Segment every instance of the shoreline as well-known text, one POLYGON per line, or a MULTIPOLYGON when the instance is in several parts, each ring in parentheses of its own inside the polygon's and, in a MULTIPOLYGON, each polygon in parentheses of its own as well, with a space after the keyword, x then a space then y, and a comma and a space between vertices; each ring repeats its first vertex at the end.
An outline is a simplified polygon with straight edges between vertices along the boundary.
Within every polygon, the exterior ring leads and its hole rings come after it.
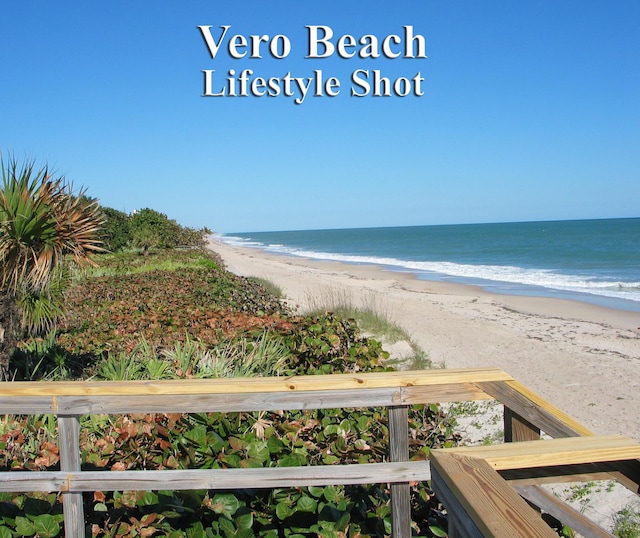
POLYGON ((636 375, 640 361, 640 313, 615 309, 567 299, 500 294, 467 284, 418 279, 414 273, 388 271, 379 266, 326 261, 269 253, 254 247, 230 245, 212 238, 208 246, 220 255, 230 271, 239 275, 266 278, 281 288, 288 303, 302 313, 313 299, 336 291, 348 295, 355 305, 373 303, 394 322, 404 328, 435 364, 443 364, 449 368, 498 366, 596 433, 623 433, 640 441, 640 378, 636 375))
POLYGON ((420 280, 449 282, 482 287, 491 293, 567 299, 640 314, 640 283, 634 270, 637 253, 632 248, 632 230, 639 231, 640 219, 629 219, 631 224, 619 225, 627 219, 592 219, 584 221, 567 221, 389 227, 243 233, 214 233, 213 238, 233 246, 259 248, 268 253, 349 264, 362 264, 378 266, 391 271, 412 273, 420 280))
POLYGON ((418 280, 437 281, 446 281, 467 286, 478 287, 489 293, 497 295, 532 297, 538 297, 548 299, 564 300, 591 305, 608 309, 640 314, 640 302, 611 296, 594 294, 586 292, 570 291, 525 284, 515 284, 507 282, 488 280, 473 282, 473 279, 466 279, 462 277, 451 277, 447 275, 437 275, 433 278, 423 274, 413 273, 418 280), (508 287, 511 291, 502 291, 508 287))

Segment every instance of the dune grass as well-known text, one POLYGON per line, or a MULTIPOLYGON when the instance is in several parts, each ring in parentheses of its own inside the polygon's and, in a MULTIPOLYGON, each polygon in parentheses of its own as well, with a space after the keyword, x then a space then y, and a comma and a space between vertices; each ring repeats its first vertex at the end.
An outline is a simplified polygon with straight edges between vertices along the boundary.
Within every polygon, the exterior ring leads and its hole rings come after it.
POLYGON ((267 292, 276 297, 282 300, 284 296, 282 288, 273 282, 267 279, 260 277, 251 276, 247 278, 253 282, 262 286, 267 292))
POLYGON ((388 307, 380 296, 371 291, 359 300, 355 298, 351 290, 334 287, 324 287, 307 294, 306 301, 307 307, 305 315, 320 315, 329 311, 345 319, 354 319, 363 333, 379 341, 383 344, 394 344, 401 341, 407 342, 413 351, 410 356, 389 361, 390 365, 400 368, 421 369, 428 369, 434 367, 427 354, 411 337, 406 330, 393 321, 388 313, 388 307))
POLYGON ((270 335, 266 331, 254 339, 243 338, 236 341, 222 342, 213 346, 207 346, 201 342, 188 337, 184 343, 177 341, 172 348, 162 350, 159 354, 143 337, 132 351, 108 355, 97 367, 94 378, 112 381, 119 380, 200 378, 276 376, 291 354, 281 340, 270 335))
POLYGON ((614 536, 621 538, 640 538, 640 507, 636 502, 625 507, 614 515, 614 525, 613 532, 614 536))

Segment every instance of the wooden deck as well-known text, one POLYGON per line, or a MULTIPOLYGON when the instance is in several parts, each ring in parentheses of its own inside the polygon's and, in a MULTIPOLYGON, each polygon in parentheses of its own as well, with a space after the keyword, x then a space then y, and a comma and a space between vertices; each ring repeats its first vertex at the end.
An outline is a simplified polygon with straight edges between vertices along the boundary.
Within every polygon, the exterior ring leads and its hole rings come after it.
POLYGON ((0 383, 0 414, 54 414, 58 416, 61 470, 53 472, 0 472, 0 491, 62 491, 66 537, 85 536, 82 491, 93 491, 98 480, 102 491, 122 490, 263 488, 370 483, 392 483, 393 537, 410 537, 409 482, 429 480, 449 513, 449 536, 556 536, 523 498, 560 519, 588 530, 594 536, 605 536, 602 531, 546 495, 537 485, 546 481, 582 477, 614 478, 638 493, 640 445, 622 436, 597 436, 496 367, 475 369, 239 379, 111 382, 34 382, 0 383), (80 416, 90 414, 219 412, 363 407, 388 407, 390 438, 388 463, 284 468, 166 471, 83 471, 79 453, 80 416), (434 450, 431 462, 409 460, 408 407, 415 404, 495 399, 505 405, 505 445, 434 450), (541 431, 557 439, 543 441, 537 440, 541 431))

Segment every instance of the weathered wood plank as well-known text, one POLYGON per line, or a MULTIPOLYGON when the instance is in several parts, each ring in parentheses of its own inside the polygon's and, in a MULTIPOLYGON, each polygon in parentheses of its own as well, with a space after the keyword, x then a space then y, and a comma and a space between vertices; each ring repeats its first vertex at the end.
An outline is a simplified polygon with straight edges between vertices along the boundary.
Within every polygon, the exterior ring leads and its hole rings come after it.
MULTIPOLYGON (((62 472, 73 473, 79 473, 81 469, 80 444, 80 425, 79 416, 58 416, 60 467, 62 472)), ((81 493, 69 492, 62 492, 65 538, 81 538, 85 537, 83 501, 81 493)))
POLYGON ((514 486, 515 491, 527 500, 545 512, 549 514, 581 535, 596 538, 613 538, 613 535, 603 529, 580 513, 545 490, 537 486, 514 486))
MULTIPOLYGON (((485 461, 450 452, 446 449, 439 449, 431 452, 432 474, 439 477, 431 481, 436 493, 446 506, 448 512, 463 509, 474 524, 460 535, 508 538, 519 536, 552 538, 557 536, 544 522, 540 517, 485 461), (454 496, 459 502, 459 506, 448 506, 445 502, 450 502, 454 496), (477 532, 472 528, 477 526, 477 532)), ((458 514, 456 523, 463 523, 464 519, 458 514)))
POLYGON ((174 412, 186 413, 197 412, 221 412, 306 409, 341 408, 423 404, 450 401, 469 401, 491 399, 489 395, 477 389, 472 383, 406 387, 395 387, 353 390, 335 390, 280 393, 274 392, 235 394, 189 394, 187 399, 184 394, 132 395, 123 400, 122 395, 32 396, 0 397, 0 413, 5 414, 98 414, 151 413, 174 412))
POLYGON ((407 482, 431 480, 429 461, 412 461, 345 465, 228 469, 153 470, 135 471, 83 471, 79 473, 57 471, 35 472, 28 471, 0 473, 0 491, 60 491, 67 492, 135 490, 140 491, 169 489, 173 490, 267 488, 407 482))
MULTIPOLYGON (((408 406, 395 406, 389 408, 389 426, 390 462, 405 462, 409 460, 408 406)), ((411 512, 409 483, 391 483, 392 522, 392 536, 399 538, 411 538, 411 512)))
POLYGON ((630 438, 620 435, 605 435, 601 436, 576 437, 522 442, 488 446, 466 447, 459 447, 448 449, 451 453, 484 460, 496 470, 500 470, 565 465, 611 461, 631 460, 640 458, 640 444, 630 438))
POLYGON ((159 394, 131 395, 125 399, 120 395, 22 396, 0 397, 0 414, 45 414, 54 413, 77 414, 110 414, 178 412, 182 413, 201 412, 221 412, 306 409, 341 408, 423 404, 450 401, 469 401, 491 399, 492 397, 481 391, 471 383, 398 387, 368 388, 360 389, 293 392, 258 392, 238 394, 159 394))
POLYGON ((474 368, 466 369, 403 371, 354 374, 335 374, 328 376, 260 377, 254 378, 195 379, 181 380, 78 382, 0 382, 0 396, 50 396, 117 395, 122 396, 145 395, 168 395, 219 394, 312 391, 371 388, 387 388, 391 387, 441 385, 493 381, 504 381, 514 379, 498 368, 474 368))
POLYGON ((129 396, 125 399, 121 396, 68 396, 58 397, 58 409, 66 413, 93 414, 155 413, 232 412, 247 411, 346 408, 355 408, 380 406, 385 407, 399 404, 401 397, 399 388, 374 388, 373 389, 295 392, 289 393, 276 393, 270 392, 238 394, 142 395, 129 396))
POLYGON ((55 398, 50 396, 6 396, 0 395, 0 414, 17 414, 21 415, 38 414, 53 414, 57 413, 57 408, 55 404, 55 398))
POLYGON ((506 406, 504 409, 504 442, 518 442, 535 440, 540 438, 540 429, 535 426, 506 406))
POLYGON ((595 435, 593 433, 563 412, 518 382, 511 380, 494 382, 490 381, 477 383, 479 388, 492 396, 514 412, 552 437, 565 437, 595 435))

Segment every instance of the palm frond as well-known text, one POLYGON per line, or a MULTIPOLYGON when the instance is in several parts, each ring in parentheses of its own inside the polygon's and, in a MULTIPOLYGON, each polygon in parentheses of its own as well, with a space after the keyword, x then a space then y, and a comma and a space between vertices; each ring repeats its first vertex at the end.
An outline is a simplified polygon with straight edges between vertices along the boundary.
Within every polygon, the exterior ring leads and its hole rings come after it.
POLYGON ((27 162, 20 167, 14 158, 6 164, 1 160, 3 186, 0 195, 0 258, 3 262, 0 281, 0 287, 16 292, 25 286, 36 293, 46 290, 50 283, 55 267, 63 263, 69 253, 77 264, 91 263, 91 254, 103 251, 100 238, 100 229, 105 221, 97 202, 85 198, 83 190, 75 197, 71 188, 62 178, 53 178, 46 166, 37 170, 33 162, 27 162))

